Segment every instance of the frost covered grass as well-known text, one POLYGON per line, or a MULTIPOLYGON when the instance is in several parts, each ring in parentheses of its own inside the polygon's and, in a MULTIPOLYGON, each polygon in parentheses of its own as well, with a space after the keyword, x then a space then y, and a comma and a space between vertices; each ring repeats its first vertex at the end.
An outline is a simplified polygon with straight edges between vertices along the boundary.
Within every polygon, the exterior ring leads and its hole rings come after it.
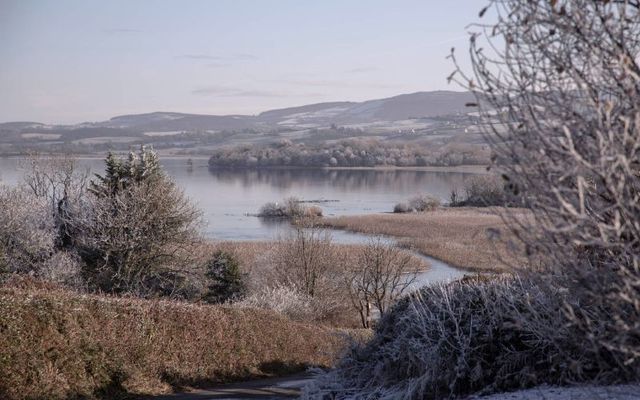
POLYGON ((574 301, 560 291, 553 292, 527 280, 503 276, 491 278, 473 278, 443 286, 427 287, 401 302, 381 320, 371 341, 353 348, 334 370, 321 374, 313 385, 306 389, 304 399, 348 399, 445 399, 475 394, 484 394, 528 388, 543 384, 554 385, 570 385, 579 382, 602 383, 606 384, 633 381, 638 362, 624 364, 611 355, 605 344, 595 348, 582 345, 587 339, 580 330, 572 329, 563 316, 563 306, 574 301))
POLYGON ((58 288, 53 284, 39 283, 23 278, 0 286, 0 399, 117 398, 125 395, 169 392, 175 387, 194 386, 295 372, 311 366, 330 367, 347 342, 343 331, 294 322, 272 311, 194 304, 176 301, 110 297, 97 295, 83 295, 58 288))
MULTIPOLYGON (((383 234, 397 237, 404 243, 425 254, 437 258, 455 266, 471 270, 486 271, 503 271, 508 269, 508 264, 516 261, 508 249, 507 250, 506 240, 491 240, 500 232, 503 238, 506 231, 503 221, 494 208, 463 208, 441 208, 427 213, 411 214, 377 214, 357 216, 344 216, 332 218, 325 218, 321 221, 324 226, 369 234, 383 234)), ((510 212, 520 212, 515 209, 510 212)))

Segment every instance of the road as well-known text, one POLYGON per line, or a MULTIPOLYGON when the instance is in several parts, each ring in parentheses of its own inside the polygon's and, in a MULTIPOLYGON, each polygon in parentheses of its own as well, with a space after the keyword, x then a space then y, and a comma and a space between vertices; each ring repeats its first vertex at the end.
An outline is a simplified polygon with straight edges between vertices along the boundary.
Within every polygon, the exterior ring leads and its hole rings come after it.
POLYGON ((311 375, 307 373, 300 374, 283 377, 258 380, 222 385, 207 389, 197 389, 189 392, 151 397, 154 400, 221 400, 227 399, 231 400, 246 399, 289 399, 298 397, 303 386, 312 380, 311 375))

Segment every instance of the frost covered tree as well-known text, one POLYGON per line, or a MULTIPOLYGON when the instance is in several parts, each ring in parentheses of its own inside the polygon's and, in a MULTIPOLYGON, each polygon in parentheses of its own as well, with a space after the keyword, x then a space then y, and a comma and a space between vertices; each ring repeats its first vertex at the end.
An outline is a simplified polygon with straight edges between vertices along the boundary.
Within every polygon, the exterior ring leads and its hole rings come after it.
POLYGON ((505 213, 506 219, 530 260, 529 268, 536 266, 543 284, 552 289, 559 287, 570 292, 562 308, 568 324, 584 339, 585 359, 609 360, 619 376, 640 376, 640 202, 640 3, 636 1, 554 0, 491 0, 479 15, 486 21, 472 25, 469 54, 472 70, 458 69, 451 78, 475 93, 484 135, 491 145, 495 167, 501 172, 508 188, 531 213, 525 221, 505 213))
POLYGON ((87 212, 80 222, 82 232, 78 240, 81 255, 86 264, 85 274, 91 287, 108 292, 148 295, 155 293, 167 295, 179 294, 185 290, 184 286, 188 278, 191 255, 189 249, 198 239, 197 229, 200 213, 177 186, 161 169, 157 156, 152 150, 142 147, 138 153, 131 153, 127 159, 123 160, 110 153, 105 160, 105 175, 97 175, 90 188, 92 195, 88 202, 87 212))

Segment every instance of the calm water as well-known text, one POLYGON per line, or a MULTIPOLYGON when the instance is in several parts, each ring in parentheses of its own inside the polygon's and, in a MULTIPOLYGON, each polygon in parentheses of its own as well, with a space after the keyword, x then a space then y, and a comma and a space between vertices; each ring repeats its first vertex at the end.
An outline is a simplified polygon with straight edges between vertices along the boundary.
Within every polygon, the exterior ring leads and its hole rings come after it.
MULTIPOLYGON (((206 222, 206 235, 211 238, 230 240, 266 240, 276 238, 288 231, 288 224, 280 222, 269 222, 247 214, 256 214, 261 205, 269 201, 279 201, 289 196, 295 196, 304 200, 335 200, 318 204, 327 216, 390 212, 395 204, 419 193, 428 193, 446 201, 453 187, 462 187, 464 180, 469 178, 472 174, 451 172, 356 170, 209 170, 205 159, 193 160, 193 166, 189 166, 186 159, 164 159, 162 163, 165 169, 203 211, 206 222)), ((19 166, 19 160, 14 158, 0 158, 0 178, 6 183, 14 183, 20 180, 23 172, 19 166)), ((82 159, 80 164, 94 172, 103 172, 103 160, 82 159)), ((337 232, 333 235, 336 240, 349 243, 362 241, 360 235, 351 235, 337 232)))
MULTIPOLYGON (((190 166, 185 159, 163 159, 162 164, 165 169, 203 211, 206 220, 205 233, 207 237, 224 240, 264 240, 275 239, 288 233, 291 227, 285 222, 271 222, 249 215, 257 213, 261 205, 269 201, 279 201, 289 196, 295 196, 303 200, 333 200, 318 204, 327 216, 390 212, 395 204, 419 193, 427 193, 446 201, 452 188, 461 188, 465 180, 474 175, 469 173, 398 170, 224 170, 209 171, 205 159, 194 160, 190 166)), ((419 275, 413 287, 460 278, 465 273, 431 257, 423 256, 433 267, 428 271, 419 275)), ((24 172, 17 158, 0 158, 0 179, 6 183, 13 184, 20 181, 24 172)), ((369 236, 341 231, 332 231, 332 237, 336 243, 361 243, 371 240, 369 236)), ((103 172, 103 160, 81 159, 81 166, 93 172, 103 172)))

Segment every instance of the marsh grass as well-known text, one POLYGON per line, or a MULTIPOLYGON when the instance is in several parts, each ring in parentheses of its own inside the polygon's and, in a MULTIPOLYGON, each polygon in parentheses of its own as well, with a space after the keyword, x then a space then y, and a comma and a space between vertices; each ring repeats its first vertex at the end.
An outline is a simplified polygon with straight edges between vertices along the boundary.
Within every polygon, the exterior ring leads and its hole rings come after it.
POLYGON ((453 209, 449 208, 441 208, 427 213, 409 214, 379 214, 356 216, 345 216, 323 219, 322 224, 327 227, 369 234, 382 234, 397 237, 404 244, 422 253, 439 259, 460 268, 479 271, 504 271, 511 265, 520 261, 508 250, 507 232, 506 227, 495 208, 468 208, 462 207, 453 209), (500 240, 492 240, 499 236, 503 238, 500 240))

